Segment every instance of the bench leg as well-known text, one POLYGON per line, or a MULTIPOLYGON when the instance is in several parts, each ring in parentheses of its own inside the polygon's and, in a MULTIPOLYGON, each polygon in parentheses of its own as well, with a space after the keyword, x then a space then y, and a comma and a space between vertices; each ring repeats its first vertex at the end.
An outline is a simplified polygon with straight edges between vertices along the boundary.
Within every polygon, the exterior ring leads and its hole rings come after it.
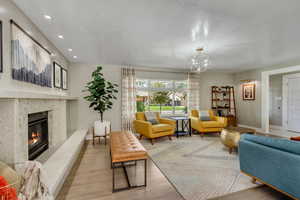
MULTIPOLYGON (((112 168, 113 172, 112 173, 112 193, 121 191, 126 190, 127 190, 140 187, 146 187, 147 185, 147 159, 143 159, 144 161, 144 184, 142 185, 131 185, 130 182, 126 168, 127 165, 124 164, 127 162, 116 163, 112 163, 112 168), (120 168, 122 167, 124 172, 127 183, 128 186, 123 188, 115 188, 115 168, 120 168), (114 165, 116 164, 122 164, 120 165, 114 165)), ((133 161, 128 161, 131 162, 133 161)), ((130 166, 132 166, 131 164, 130 166)))
POLYGON ((112 167, 112 174, 113 172, 112 177, 112 190, 114 193, 115 189, 115 170, 114 172, 115 169, 113 165, 113 163, 111 167, 112 167))
POLYGON ((144 168, 144 182, 145 180, 144 185, 146 188, 147 184, 147 159, 145 159, 144 164, 145 165, 144 168))

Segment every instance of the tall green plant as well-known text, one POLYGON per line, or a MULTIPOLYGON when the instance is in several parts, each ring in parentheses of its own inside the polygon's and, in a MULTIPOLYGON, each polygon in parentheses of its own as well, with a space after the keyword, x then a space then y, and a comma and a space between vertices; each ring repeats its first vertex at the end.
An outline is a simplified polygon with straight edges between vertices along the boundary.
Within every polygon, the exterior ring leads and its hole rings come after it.
POLYGON ((87 83, 86 88, 84 91, 88 91, 90 93, 89 95, 84 97, 84 99, 90 102, 90 103, 89 107, 100 113, 101 121, 103 121, 103 116, 104 112, 112 108, 113 104, 113 100, 117 99, 116 95, 118 92, 117 87, 118 89, 118 85, 106 80, 101 72, 103 67, 99 66, 98 66, 96 70, 92 73, 92 79, 91 81, 87 83))

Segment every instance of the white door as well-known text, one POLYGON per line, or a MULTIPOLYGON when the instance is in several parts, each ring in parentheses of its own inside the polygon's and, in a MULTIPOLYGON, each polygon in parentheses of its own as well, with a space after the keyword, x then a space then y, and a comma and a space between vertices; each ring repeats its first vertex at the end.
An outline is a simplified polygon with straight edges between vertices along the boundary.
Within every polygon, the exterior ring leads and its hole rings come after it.
POLYGON ((300 77, 295 77, 293 78, 288 78, 288 102, 287 100, 288 111, 287 115, 288 117, 287 122, 287 126, 288 130, 293 131, 300 132, 300 77))

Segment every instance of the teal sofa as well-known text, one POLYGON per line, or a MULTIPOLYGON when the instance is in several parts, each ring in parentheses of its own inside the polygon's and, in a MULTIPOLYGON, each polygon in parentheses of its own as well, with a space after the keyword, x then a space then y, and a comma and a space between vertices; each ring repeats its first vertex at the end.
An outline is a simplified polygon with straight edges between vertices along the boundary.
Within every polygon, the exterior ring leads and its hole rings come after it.
POLYGON ((253 135, 245 134, 241 136, 239 144, 239 152, 240 168, 242 172, 252 177, 257 180, 262 182, 280 191, 293 198, 300 199, 300 141, 292 141, 287 139, 275 138, 253 135))

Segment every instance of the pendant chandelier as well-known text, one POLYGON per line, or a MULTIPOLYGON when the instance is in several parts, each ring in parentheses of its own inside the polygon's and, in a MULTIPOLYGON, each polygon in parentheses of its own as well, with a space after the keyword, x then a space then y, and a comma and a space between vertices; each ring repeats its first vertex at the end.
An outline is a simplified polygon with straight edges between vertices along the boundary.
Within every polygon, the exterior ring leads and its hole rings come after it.
POLYGON ((208 55, 204 53, 204 49, 202 48, 197 48, 196 51, 195 55, 192 56, 190 60, 191 70, 191 72, 198 73, 200 73, 206 71, 208 67, 209 63, 209 57, 208 55))

